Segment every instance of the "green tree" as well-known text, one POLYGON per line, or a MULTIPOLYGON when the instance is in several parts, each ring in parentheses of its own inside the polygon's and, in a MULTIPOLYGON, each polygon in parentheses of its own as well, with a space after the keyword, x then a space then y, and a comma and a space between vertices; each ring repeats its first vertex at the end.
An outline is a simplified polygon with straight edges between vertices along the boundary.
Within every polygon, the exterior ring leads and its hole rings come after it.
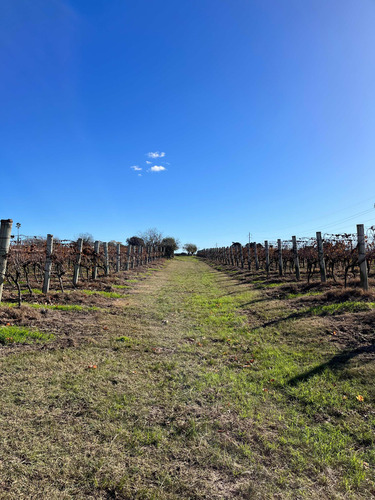
POLYGON ((183 248, 183 249, 187 251, 189 255, 193 255, 197 250, 197 246, 194 244, 190 243, 186 243, 183 248))
POLYGON ((166 251, 166 255, 169 259, 174 257, 174 252, 179 248, 180 244, 179 240, 175 238, 171 237, 165 237, 161 242, 161 246, 165 247, 166 251))
POLYGON ((135 236, 131 237, 126 239, 128 245, 137 246, 145 246, 145 243, 142 238, 135 236))

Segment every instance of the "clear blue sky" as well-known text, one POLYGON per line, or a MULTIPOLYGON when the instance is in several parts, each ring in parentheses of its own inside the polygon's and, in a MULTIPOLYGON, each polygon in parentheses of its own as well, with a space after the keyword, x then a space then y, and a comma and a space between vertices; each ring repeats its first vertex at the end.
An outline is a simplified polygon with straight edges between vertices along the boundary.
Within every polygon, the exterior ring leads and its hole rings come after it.
POLYGON ((230 244, 232 240, 246 242, 249 230, 257 241, 313 235, 317 229, 323 232, 354 231, 356 222, 375 225, 375 0, 2 0, 0 7, 0 112, 1 218, 10 218, 22 224, 21 233, 35 235, 53 234, 61 238, 72 238, 82 232, 91 232, 97 240, 122 240, 152 226, 200 247, 230 244), (152 159, 147 153, 160 153, 152 159))

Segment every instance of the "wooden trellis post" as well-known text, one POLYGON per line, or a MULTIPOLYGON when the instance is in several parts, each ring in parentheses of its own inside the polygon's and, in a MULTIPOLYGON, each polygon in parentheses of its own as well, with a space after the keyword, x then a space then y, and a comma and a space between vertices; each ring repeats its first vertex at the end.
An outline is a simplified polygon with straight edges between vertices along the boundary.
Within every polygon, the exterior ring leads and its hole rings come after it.
POLYGON ((327 281, 326 274, 326 270, 324 256, 323 246, 323 242, 321 234, 321 232, 316 232, 317 243, 318 255, 320 271, 321 278, 321 282, 324 283, 327 281))
POLYGON ((132 247, 131 264, 131 269, 134 269, 135 265, 135 254, 137 247, 133 245, 132 247))
POLYGON ((269 274, 270 263, 269 252, 269 245, 267 239, 264 243, 265 247, 265 261, 267 277, 269 274))
POLYGON ((44 294, 47 294, 49 291, 51 273, 52 265, 53 240, 53 235, 49 234, 48 233, 47 238, 46 257, 45 266, 44 277, 43 286, 42 290, 44 294))
POLYGON ((256 270, 258 271, 260 267, 259 264, 259 262, 257 254, 257 246, 256 242, 253 243, 254 251, 254 257, 256 270))
POLYGON ((368 273, 366 257, 365 239, 364 226, 363 224, 358 224, 357 227, 358 249, 358 260, 360 268, 360 272, 361 286, 366 292, 369 288, 368 281, 368 273))
POLYGON ((131 253, 132 247, 131 245, 128 245, 127 251, 127 255, 126 270, 127 271, 129 270, 130 266, 131 253))
POLYGON ((94 246, 94 264, 92 274, 92 279, 96 280, 97 279, 98 267, 98 260, 100 248, 100 241, 95 241, 94 246))
POLYGON ((108 276, 109 274, 109 263, 108 246, 108 242, 103 242, 104 256, 104 264, 105 276, 108 276))
POLYGON ((295 268, 296 278, 299 282, 300 278, 300 271, 299 262, 297 245, 296 236, 292 236, 293 253, 294 257, 294 262, 295 268))
POLYGON ((73 282, 73 286, 77 286, 79 277, 80 268, 81 260, 83 245, 83 239, 79 238, 77 242, 77 255, 76 262, 74 268, 73 282))
POLYGON ((116 248, 116 271, 117 273, 120 272, 121 264, 121 244, 119 243, 117 243, 116 248))
POLYGON ((279 276, 283 276, 283 267, 282 250, 282 244, 281 239, 278 239, 278 262, 279 272, 279 276))
POLYGON ((5 277, 8 256, 10 243, 12 225, 13 221, 10 219, 2 219, 0 226, 0 301, 1 303, 3 289, 3 285, 5 277))

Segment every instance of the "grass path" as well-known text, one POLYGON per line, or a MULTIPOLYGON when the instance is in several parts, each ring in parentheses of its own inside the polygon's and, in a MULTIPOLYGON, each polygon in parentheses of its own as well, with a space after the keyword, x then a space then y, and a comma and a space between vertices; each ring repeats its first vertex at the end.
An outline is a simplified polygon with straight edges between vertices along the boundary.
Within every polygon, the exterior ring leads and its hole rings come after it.
POLYGON ((116 300, 116 311, 97 313, 97 332, 78 348, 20 352, 0 359, 1 405, 0 498, 173 499, 290 498, 375 498, 374 405, 374 360, 359 363, 355 355, 338 365, 330 362, 340 352, 327 334, 324 317, 293 317, 293 306, 282 301, 268 300, 260 290, 244 285, 192 258, 178 258, 137 284, 126 298, 116 300))

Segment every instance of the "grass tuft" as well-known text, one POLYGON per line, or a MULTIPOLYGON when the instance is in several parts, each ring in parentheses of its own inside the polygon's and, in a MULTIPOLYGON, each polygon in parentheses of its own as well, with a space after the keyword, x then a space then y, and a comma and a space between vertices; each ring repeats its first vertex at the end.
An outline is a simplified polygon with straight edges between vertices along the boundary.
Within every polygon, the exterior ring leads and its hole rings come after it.
POLYGON ((346 301, 345 302, 334 304, 323 305, 311 307, 303 311, 307 314, 314 316, 319 316, 334 315, 346 313, 353 313, 365 311, 369 311, 375 308, 375 303, 373 302, 346 301))
POLYGON ((4 345, 11 344, 27 344, 35 342, 45 342, 53 339, 55 337, 51 334, 47 334, 36 330, 29 329, 24 327, 12 326, 6 326, 0 327, 0 343, 4 345))

